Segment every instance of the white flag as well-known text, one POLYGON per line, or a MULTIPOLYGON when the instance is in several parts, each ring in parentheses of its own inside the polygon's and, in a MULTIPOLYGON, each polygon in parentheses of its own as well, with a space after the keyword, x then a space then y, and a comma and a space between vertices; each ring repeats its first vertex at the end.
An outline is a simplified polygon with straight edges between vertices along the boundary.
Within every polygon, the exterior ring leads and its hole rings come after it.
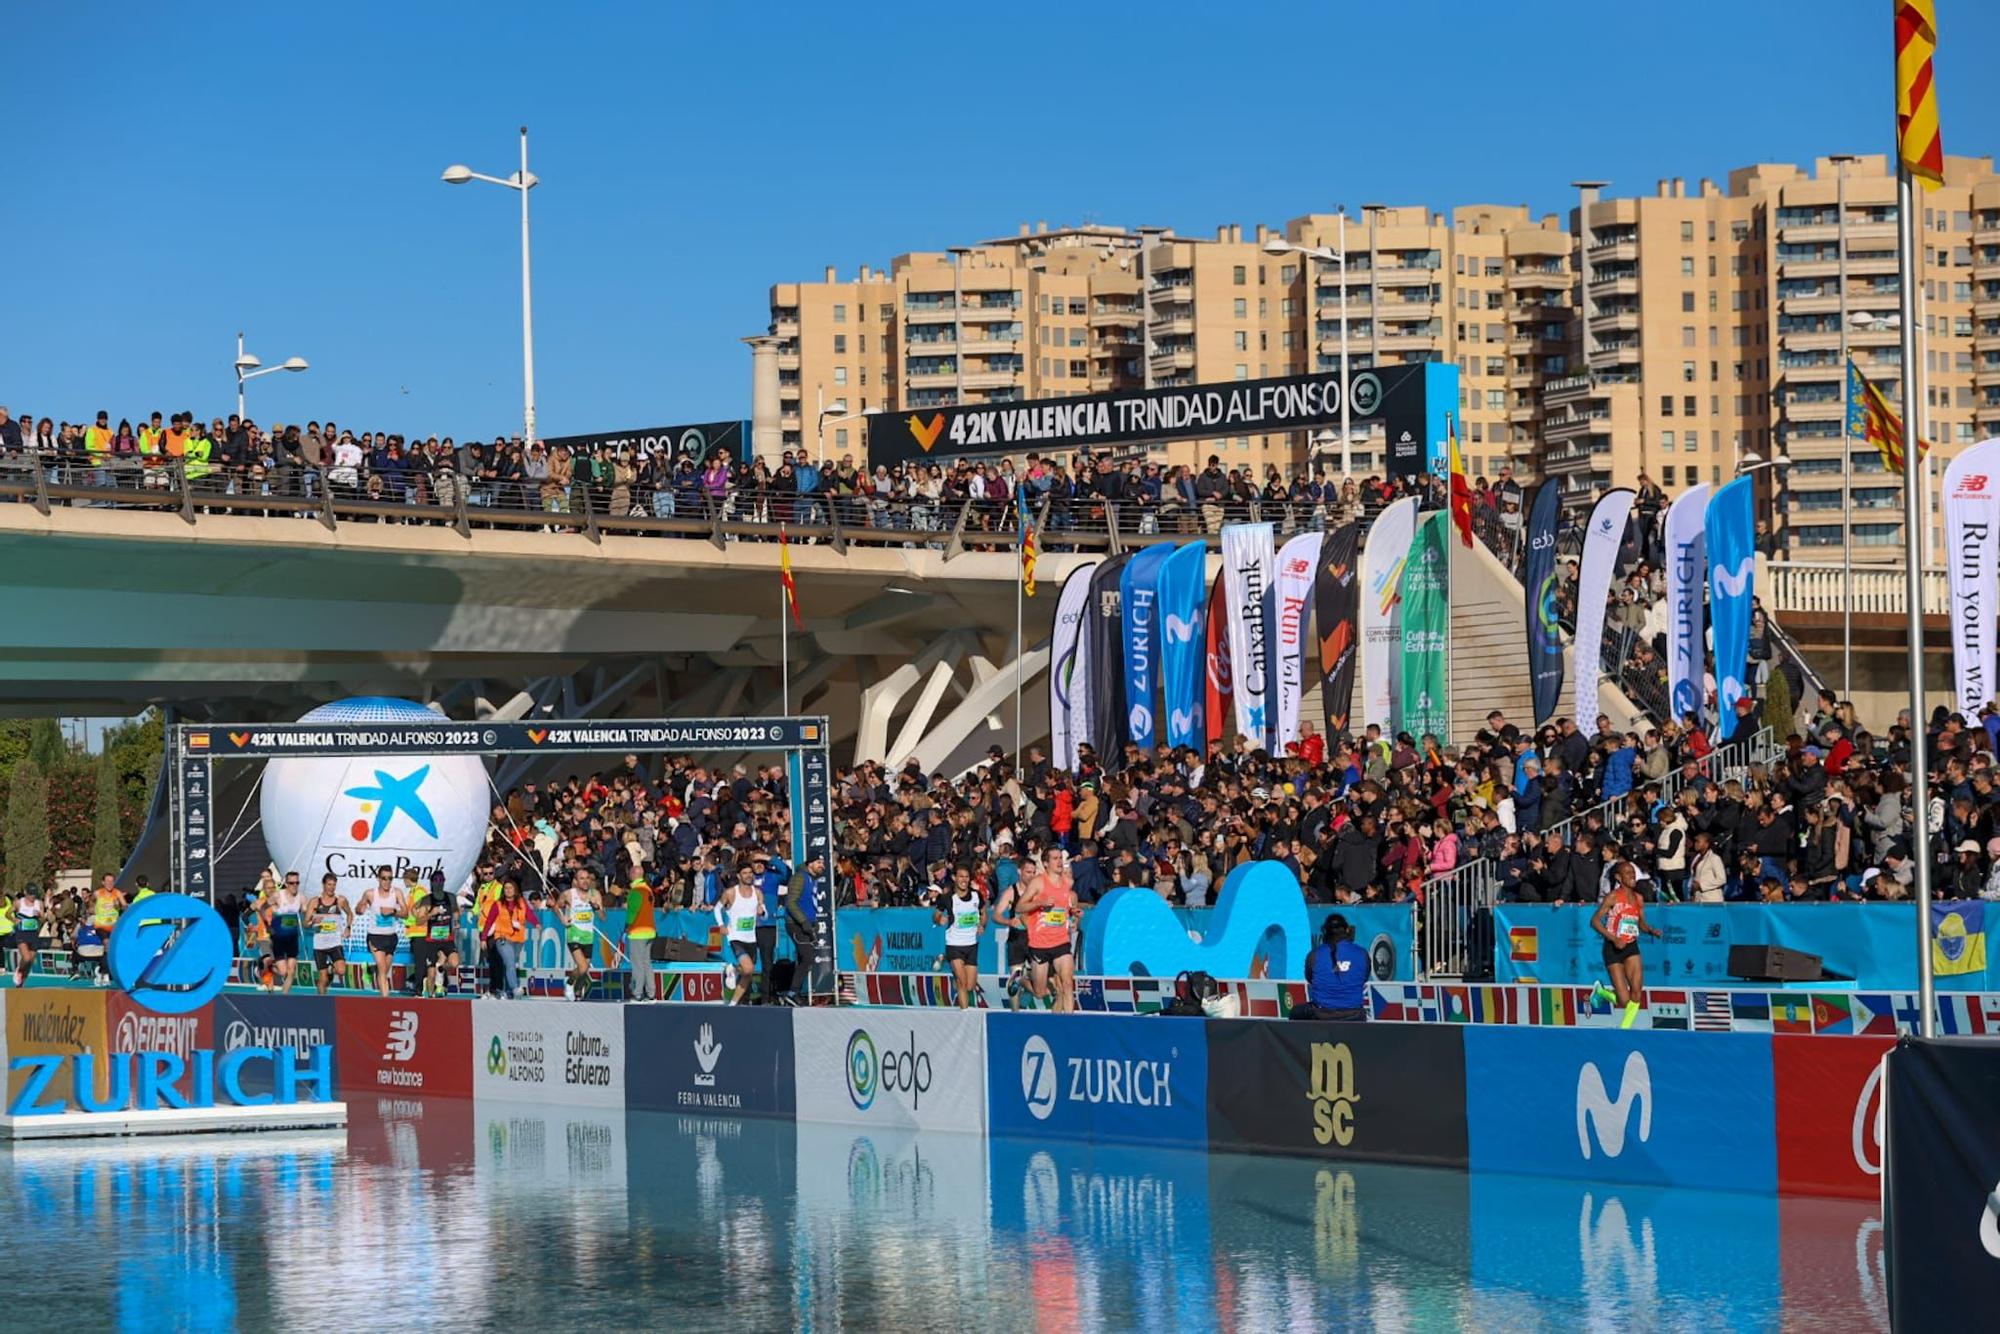
POLYGON ((1278 553, 1276 597, 1277 669, 1277 742, 1280 754, 1299 739, 1304 676, 1304 655, 1313 588, 1323 536, 1320 532, 1305 532, 1292 537, 1278 553))
POLYGON ((1415 534, 1417 503, 1414 497, 1404 497, 1383 508, 1369 529, 1362 557, 1360 607, 1361 664, 1364 693, 1361 725, 1374 723, 1393 734, 1395 701, 1400 677, 1398 619, 1396 613, 1402 574, 1415 534))
POLYGON ((1606 492, 1598 501, 1590 517, 1581 556, 1577 596, 1577 627, 1573 650, 1576 688, 1574 714, 1576 726, 1587 738, 1594 737, 1599 711, 1598 695, 1603 656, 1603 625, 1612 577, 1634 499, 1634 492, 1628 488, 1606 492))
POLYGON ((1077 743, 1090 738, 1090 668, 1085 640, 1081 633, 1090 591, 1091 574, 1099 562, 1093 559, 1078 566, 1065 580, 1058 599, 1052 631, 1049 671, 1051 743, 1051 760, 1057 767, 1073 771, 1078 764, 1077 743))

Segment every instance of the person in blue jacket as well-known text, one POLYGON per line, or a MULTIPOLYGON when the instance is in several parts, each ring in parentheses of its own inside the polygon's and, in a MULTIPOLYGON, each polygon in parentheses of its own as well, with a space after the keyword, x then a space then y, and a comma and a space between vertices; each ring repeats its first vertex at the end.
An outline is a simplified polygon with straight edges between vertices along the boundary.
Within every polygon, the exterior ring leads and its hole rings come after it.
POLYGON ((1370 969, 1367 952, 1354 942, 1354 929, 1341 913, 1332 913, 1324 921, 1321 944, 1307 957, 1306 968, 1308 1003, 1290 1011, 1293 1019, 1366 1021, 1365 995, 1370 969))

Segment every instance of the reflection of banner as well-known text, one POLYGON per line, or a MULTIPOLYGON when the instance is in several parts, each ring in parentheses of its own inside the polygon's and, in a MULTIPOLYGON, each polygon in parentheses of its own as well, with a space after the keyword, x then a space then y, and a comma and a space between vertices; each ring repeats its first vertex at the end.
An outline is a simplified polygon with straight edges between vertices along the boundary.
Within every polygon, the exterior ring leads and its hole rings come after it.
POLYGON ((1951 461, 1945 471, 1942 489, 1955 686, 1958 709, 1970 718, 1999 693, 1994 684, 1996 606, 2000 606, 2000 438, 1976 443, 1951 461))
POLYGON ((1314 585, 1314 611, 1323 717, 1328 741, 1349 729, 1355 676, 1358 663, 1357 625, 1360 586, 1357 569, 1359 522, 1349 522, 1326 536, 1314 585))
POLYGON ((1082 632, 1096 560, 1080 564, 1066 578, 1058 598, 1053 625, 1049 674, 1052 740, 1051 761, 1059 768, 1073 770, 1077 767, 1076 743, 1090 736, 1089 660, 1086 639, 1082 632))
POLYGON ((1547 722, 1559 708, 1564 674, 1563 646, 1558 603, 1558 583, 1556 561, 1556 526, 1560 517, 1560 484, 1551 478, 1537 489, 1527 519, 1527 548, 1523 579, 1528 658, 1535 725, 1547 722))
POLYGON ((1703 483, 1690 487, 1670 505, 1665 522, 1665 547, 1669 688, 1673 720, 1679 722, 1691 714, 1700 717, 1704 700, 1705 602, 1707 583, 1707 553, 1702 530, 1710 492, 1709 484, 1703 483))
POLYGON ((1398 683, 1396 613, 1404 568, 1415 533, 1417 513, 1415 497, 1405 497, 1386 506, 1373 522, 1363 550, 1360 597, 1361 669, 1365 693, 1361 724, 1380 724, 1386 730, 1393 728, 1398 683))
POLYGON ((1575 671, 1574 719, 1579 733, 1594 737, 1599 710, 1599 687, 1603 656, 1603 627, 1607 596, 1635 495, 1630 489, 1616 489, 1605 493, 1597 502, 1590 517, 1581 556, 1577 590, 1577 625, 1573 651, 1575 671))
POLYGON ((1160 564, 1158 578, 1161 633, 1161 680, 1166 723, 1165 736, 1168 746, 1201 748, 1204 744, 1204 691, 1203 687, 1205 542, 1191 542, 1178 548, 1160 564))
POLYGON ((1140 550, 1127 562, 1120 578, 1120 601, 1127 717, 1126 738, 1146 751, 1154 746, 1157 733, 1155 707, 1159 692, 1161 657, 1158 575, 1162 565, 1172 553, 1171 546, 1153 545, 1140 550))
POLYGON ((1075 742, 1092 746, 1101 763, 1114 769, 1120 766, 1126 733, 1125 674, 1120 664, 1123 653, 1123 642, 1120 594, 1123 569, 1132 558, 1129 554, 1112 557, 1099 564, 1092 575, 1082 631, 1088 663, 1088 732, 1076 732, 1075 742))
POLYGON ((1203 730, 1205 745, 1212 748, 1229 734, 1234 722, 1234 701, 1233 666, 1230 655, 1227 616, 1226 582, 1218 571, 1207 598, 1203 632, 1205 646, 1204 665, 1205 680, 1203 730))
POLYGON ((795 1103, 800 1119, 893 1128, 956 1130, 980 1133, 985 1129, 985 1016, 976 1013, 878 1009, 860 1010, 800 1009, 794 1012, 793 1032, 797 1086, 795 1103))
POLYGON ((987 1020, 988 1087, 992 1133, 1052 1139, 1070 1138, 1098 1142, 1131 1142, 1204 1148, 1208 1147, 1206 1039, 1201 1019, 1170 1019, 1157 1024, 1079 1024, 1065 1017, 997 1014, 987 1020))
POLYGON ((1886 1059, 1887 1146, 1883 1194, 1893 1328, 1907 1330, 1959 1327, 1972 1312, 2000 1310, 2000 1158, 2000 1137, 1994 1133, 1994 1109, 2000 1106, 2000 1044, 1911 1040, 1891 1050, 1886 1059))
POLYGON ((1274 749, 1275 719, 1271 711, 1273 570, 1273 527, 1266 523, 1226 525, 1222 531, 1222 578, 1227 591, 1228 634, 1233 675, 1236 730, 1255 748, 1274 749))
POLYGON ((1287 541, 1278 554, 1275 599, 1276 642, 1275 657, 1277 751, 1281 753, 1300 738, 1299 722, 1304 689, 1305 650, 1313 580, 1319 561, 1322 533, 1305 531, 1287 541))
POLYGON ((1449 688, 1449 614, 1448 549, 1450 516, 1447 511, 1435 511, 1419 520, 1404 570, 1400 593, 1400 695, 1397 727, 1419 740, 1429 734, 1450 745, 1449 688))
POLYGON ((1709 578, 1720 736, 1724 741, 1733 737, 1737 728, 1736 702, 1749 693, 1746 672, 1755 576, 1754 528, 1752 478, 1743 475, 1715 492, 1707 507, 1704 534, 1710 563, 1709 578))

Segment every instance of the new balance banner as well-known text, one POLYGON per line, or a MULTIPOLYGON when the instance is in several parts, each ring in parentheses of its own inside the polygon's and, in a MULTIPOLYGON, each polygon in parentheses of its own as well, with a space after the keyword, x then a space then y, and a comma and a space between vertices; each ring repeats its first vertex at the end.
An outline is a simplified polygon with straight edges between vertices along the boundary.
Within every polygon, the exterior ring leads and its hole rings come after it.
POLYGON ((793 1016, 797 1114, 801 1120, 845 1123, 886 1129, 953 1130, 980 1134, 985 1128, 985 1015, 978 1011, 903 1009, 798 1009, 793 1016))
POLYGON ((627 1103, 633 1109, 689 1114, 792 1118, 796 1093, 791 1009, 782 1007, 658 1006, 625 1006, 626 1047, 634 1056, 627 1067, 627 1103))
POLYGON ((1206 544, 1197 540, 1179 547, 1159 566, 1158 581, 1161 640, 1161 669, 1166 725, 1165 733, 1168 746, 1201 748, 1204 744, 1204 582, 1207 552, 1206 544))
POLYGON ((471 1004, 399 998, 343 997, 339 1003, 336 1052, 336 1082, 343 1092, 466 1098, 473 1093, 472 1008, 471 1004))
POLYGON ((1127 737, 1140 748, 1150 750, 1156 741, 1156 714, 1161 660, 1158 597, 1158 571, 1173 549, 1162 544, 1140 549, 1126 564, 1120 579, 1120 610, 1122 629, 1127 737))
POLYGON ((1665 526, 1665 547, 1669 688, 1673 721, 1680 722, 1691 714, 1700 717, 1704 703, 1705 599, 1707 587, 1707 553, 1704 535, 1704 520, 1710 497, 1710 485, 1703 483, 1688 488, 1668 509, 1665 526))
POLYGON ((1224 526, 1222 533, 1222 577, 1227 591, 1228 633, 1233 674, 1236 731, 1248 738, 1252 747, 1274 750, 1275 722, 1272 707, 1273 588, 1273 526, 1267 522, 1224 526))
POLYGON ((1309 1022, 1277 1023, 1223 1020, 1208 1022, 1210 1146, 1216 1151, 1251 1150, 1340 1159, 1367 1159, 1464 1167, 1468 1160, 1464 1047, 1466 1028, 1454 1026, 1386 1025, 1309 1022))
POLYGON ((1069 1016, 1000 1014, 987 1017, 989 1126, 992 1134, 1167 1145, 1206 1149, 1209 1141, 1206 1020, 1169 1018, 1160 1021, 1079 1023, 1069 1016))
POLYGON ((1206 603, 1203 632, 1205 644, 1204 736, 1207 747, 1213 747, 1227 736, 1234 721, 1234 674, 1229 644, 1226 582, 1219 569, 1213 580, 1206 603))
POLYGON ((1970 719, 1995 696, 1995 626, 2000 607, 2000 439, 1990 439, 1971 446, 1950 462, 1944 473, 1943 487, 1951 632, 1957 708, 1970 719))
POLYGON ((1403 572, 1415 532, 1417 513, 1415 497, 1405 497, 1386 506, 1373 523, 1363 550, 1360 597, 1361 671, 1365 694, 1361 722, 1393 730, 1399 676, 1398 667, 1397 605, 1403 572))
POLYGON ((1403 574, 1400 596, 1400 682, 1398 728, 1419 739, 1429 734, 1450 745, 1449 690, 1449 513, 1440 509, 1419 521, 1403 574))
POLYGON ((1088 731, 1074 731, 1074 741, 1094 747, 1101 764, 1114 768, 1120 766, 1127 723, 1125 708, 1125 673, 1121 663, 1124 642, 1120 602, 1123 570, 1132 558, 1129 554, 1109 558, 1098 565, 1092 575, 1084 626, 1085 649, 1088 659, 1088 731))
POLYGON ((1327 535, 1321 549, 1321 559, 1314 586, 1315 626, 1318 648, 1322 711, 1328 738, 1348 732, 1357 662, 1357 626, 1360 587, 1357 568, 1359 524, 1351 521, 1327 535))
POLYGON ((1942 1330, 1976 1325, 1975 1313, 2000 1311, 2000 1117, 2000 1045, 1992 1042, 1908 1039, 1889 1053, 1885 1077, 1887 1110, 1883 1203, 1889 1256, 1891 1323, 1898 1330, 1942 1330))
POLYGON ((1593 737, 1599 712, 1599 688, 1603 657, 1603 625, 1609 591, 1635 496, 1630 489, 1615 489, 1604 494, 1597 502, 1589 519, 1580 561, 1577 595, 1577 627, 1573 650, 1575 672, 1574 720, 1579 731, 1593 737))
POLYGON ((1540 485, 1532 501, 1527 522, 1527 547, 1523 578, 1528 659, 1535 725, 1547 722, 1559 707, 1564 676, 1563 644, 1560 624, 1556 556, 1556 530, 1560 515, 1560 484, 1550 479, 1540 485))
POLYGON ((1275 597, 1276 644, 1276 739, 1279 754, 1298 740, 1305 678, 1305 657, 1314 577, 1318 567, 1323 535, 1318 532, 1304 532, 1288 540, 1277 556, 1277 581, 1275 597))
POLYGON ((1052 632, 1049 678, 1051 730, 1051 757, 1055 766, 1073 771, 1077 765, 1076 743, 1091 736, 1088 644, 1083 632, 1096 559, 1079 564, 1066 578, 1058 598, 1052 632))
POLYGON ((1721 738, 1732 739, 1737 727, 1736 702, 1750 693, 1746 675, 1754 585, 1754 524, 1752 479, 1746 475, 1727 484, 1714 494, 1706 508, 1705 541, 1710 563, 1710 602, 1714 628, 1713 643, 1721 738))

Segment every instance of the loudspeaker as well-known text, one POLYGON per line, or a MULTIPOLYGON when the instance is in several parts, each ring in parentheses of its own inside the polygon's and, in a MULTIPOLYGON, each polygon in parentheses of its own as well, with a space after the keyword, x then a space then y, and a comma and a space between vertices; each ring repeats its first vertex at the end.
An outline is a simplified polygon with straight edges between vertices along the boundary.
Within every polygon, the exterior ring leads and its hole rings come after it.
POLYGON ((1821 956, 1787 948, 1767 945, 1732 945, 1728 951, 1727 969, 1730 976, 1753 981, 1806 981, 1821 980, 1824 975, 1821 956))
POLYGON ((709 956, 706 947, 703 943, 678 937, 660 936, 654 941, 653 954, 655 961, 678 962, 705 962, 709 956))

